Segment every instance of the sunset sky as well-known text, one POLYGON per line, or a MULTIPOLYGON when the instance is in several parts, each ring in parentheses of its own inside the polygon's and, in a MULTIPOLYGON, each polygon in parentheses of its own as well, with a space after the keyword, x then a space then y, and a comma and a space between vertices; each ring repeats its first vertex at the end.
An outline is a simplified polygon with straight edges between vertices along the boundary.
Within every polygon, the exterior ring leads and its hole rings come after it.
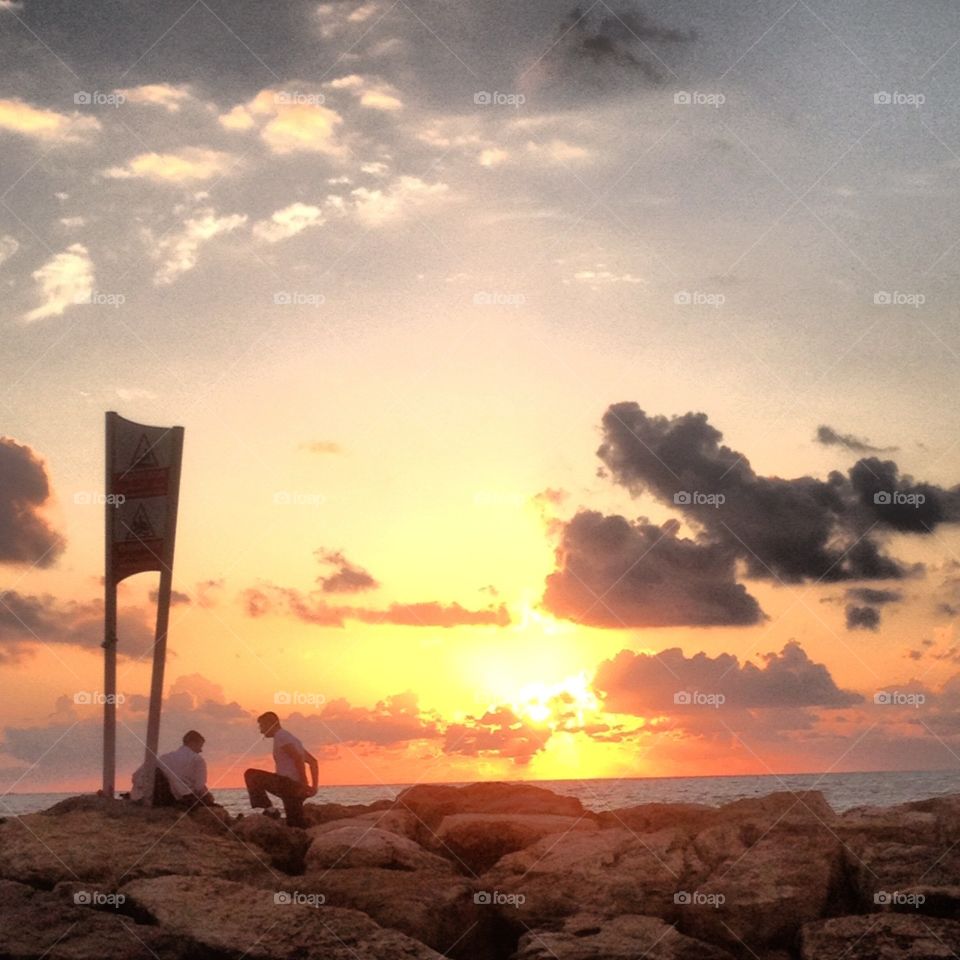
MULTIPOLYGON (((253 718, 274 708, 317 755, 323 784, 943 768, 960 766, 960 437, 956 416, 960 227, 960 10, 951 2, 693 0, 685 3, 548 0, 343 0, 339 2, 0 0, 0 790, 94 789, 100 782, 104 411, 186 431, 161 749, 172 749, 189 726, 204 732, 212 786, 240 786, 244 767, 270 762, 253 718)), ((143 757, 156 574, 138 574, 120 587, 118 787, 143 757)))

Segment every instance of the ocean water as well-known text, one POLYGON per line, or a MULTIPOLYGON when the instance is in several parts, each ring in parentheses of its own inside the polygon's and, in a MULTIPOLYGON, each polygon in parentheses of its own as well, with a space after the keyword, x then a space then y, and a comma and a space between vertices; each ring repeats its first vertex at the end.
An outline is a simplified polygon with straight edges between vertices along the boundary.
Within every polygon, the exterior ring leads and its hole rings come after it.
MULTIPOLYGON (((882 772, 667 778, 526 781, 560 794, 578 797, 586 808, 599 811, 652 802, 678 802, 717 805, 743 798, 761 796, 780 790, 820 790, 838 813, 860 805, 886 806, 953 793, 960 793, 960 775, 959 771, 882 772)), ((385 798, 393 798, 409 784, 322 787, 314 801, 321 803, 364 804, 385 798)), ((46 809, 69 794, 44 793, 28 794, 0 794, 0 816, 26 814, 46 809)), ((214 789, 213 795, 232 813, 246 813, 250 810, 244 789, 214 789)))

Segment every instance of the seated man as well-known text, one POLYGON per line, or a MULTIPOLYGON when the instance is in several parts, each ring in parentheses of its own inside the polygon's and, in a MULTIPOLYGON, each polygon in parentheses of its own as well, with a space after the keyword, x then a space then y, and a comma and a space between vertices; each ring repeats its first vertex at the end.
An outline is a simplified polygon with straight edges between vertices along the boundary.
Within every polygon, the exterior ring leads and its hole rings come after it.
POLYGON ((307 827, 303 814, 303 800, 317 793, 318 777, 318 765, 316 760, 303 746, 300 740, 287 730, 282 729, 277 713, 267 712, 258 717, 259 728, 264 737, 273 739, 273 754, 276 773, 251 768, 245 771, 245 779, 251 806, 262 809, 267 816, 278 816, 266 791, 282 799, 288 826, 307 827), (310 765, 311 781, 308 785, 304 764, 310 765))
MULTIPOLYGON (((206 786, 207 769, 204 759, 200 756, 205 740, 198 731, 190 730, 183 737, 182 746, 175 750, 159 756, 155 776, 153 796, 153 806, 176 806, 189 809, 196 805, 215 806, 215 801, 206 786)), ((132 800, 142 800, 146 795, 145 766, 141 766, 133 775, 132 800)))

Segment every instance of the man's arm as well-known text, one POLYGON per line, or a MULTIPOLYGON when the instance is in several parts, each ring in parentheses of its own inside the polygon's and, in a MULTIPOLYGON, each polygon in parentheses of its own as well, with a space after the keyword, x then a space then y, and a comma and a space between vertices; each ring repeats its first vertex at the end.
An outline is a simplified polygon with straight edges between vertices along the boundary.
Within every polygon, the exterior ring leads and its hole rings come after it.
POLYGON ((311 795, 316 795, 318 788, 318 763, 315 757, 307 751, 304 751, 304 760, 309 767, 311 775, 311 781, 310 785, 311 795))

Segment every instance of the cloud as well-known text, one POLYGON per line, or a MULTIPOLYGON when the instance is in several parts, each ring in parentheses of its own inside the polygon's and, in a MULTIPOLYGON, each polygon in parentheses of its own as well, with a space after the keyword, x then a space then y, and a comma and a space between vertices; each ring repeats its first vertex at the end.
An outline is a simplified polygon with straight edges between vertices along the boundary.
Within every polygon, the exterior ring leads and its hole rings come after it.
POLYGON ((269 219, 257 222, 252 229, 254 236, 269 243, 275 243, 293 236, 310 227, 320 226, 325 222, 323 214, 319 207, 296 202, 273 213, 269 219))
POLYGON ((126 102, 158 106, 171 113, 179 112, 183 104, 192 100, 192 94, 188 85, 173 85, 165 83, 156 83, 121 89, 114 91, 124 97, 126 102))
POLYGON ((317 577, 317 581, 324 593, 354 593, 378 588, 380 584, 368 571, 349 562, 341 551, 328 551, 319 548, 314 554, 321 564, 331 565, 336 568, 335 572, 326 576, 317 577))
POLYGON ((9 235, 4 235, 0 237, 0 266, 4 263, 13 256, 14 256, 19 249, 19 242, 13 237, 9 235))
MULTIPOLYGON (((192 604, 192 599, 187 593, 172 589, 170 600, 171 606, 184 605, 188 605, 192 604)), ((158 601, 159 595, 158 589, 151 589, 148 595, 150 600, 155 603, 158 601)))
POLYGON ((701 531, 698 542, 705 546, 721 547, 745 563, 749 577, 787 582, 901 579, 917 570, 882 552, 881 536, 891 531, 929 533, 939 524, 960 520, 960 487, 947 490, 900 476, 895 462, 861 458, 846 476, 834 470, 825 481, 806 476, 791 479, 757 476, 745 455, 720 443, 723 434, 708 423, 706 414, 692 412, 676 417, 649 416, 633 401, 611 405, 602 418, 603 442, 597 452, 613 480, 636 496, 646 492, 678 510, 701 531))
MULTIPOLYGON (((95 653, 103 643, 103 600, 98 598, 85 601, 61 601, 49 595, 26 595, 13 590, 0 593, 0 661, 17 662, 27 655, 39 644, 55 644, 72 645, 95 653)), ((121 657, 138 659, 150 654, 153 647, 153 627, 148 612, 140 608, 123 607, 119 612, 117 621, 118 653, 121 657)))
POLYGON ((443 198, 448 194, 448 185, 442 182, 428 183, 415 176, 401 176, 385 190, 378 189, 372 190, 363 187, 354 189, 351 193, 354 204, 353 209, 360 220, 369 226, 376 227, 398 220, 411 209, 416 209, 443 198))
POLYGON ((581 510, 562 529, 561 542, 556 551, 557 570, 548 576, 542 604, 554 615, 592 626, 617 627, 752 625, 765 618, 757 602, 735 578, 735 555, 723 545, 706 545, 678 536, 679 521, 669 520, 659 527, 642 519, 634 523, 620 516, 605 516, 595 511, 581 510))
POLYGON ((386 82, 373 78, 354 74, 338 78, 326 84, 329 89, 336 90, 346 90, 356 96, 362 106, 371 109, 390 112, 400 110, 404 107, 397 90, 386 82))
POLYGON ((55 255, 41 267, 32 273, 32 277, 38 284, 44 300, 40 306, 26 313, 22 319, 28 323, 49 317, 62 315, 69 306, 89 301, 93 292, 94 275, 93 264, 87 249, 83 244, 75 243, 62 252, 55 255))
POLYGON ((678 647, 651 654, 622 650, 614 657, 599 664, 592 684, 607 711, 642 716, 663 712, 703 712, 692 694, 723 694, 723 708, 775 710, 812 707, 843 708, 864 702, 860 694, 838 688, 825 665, 811 661, 800 645, 792 640, 779 652, 762 655, 762 667, 725 653, 712 657, 702 652, 688 657, 678 647), (682 694, 691 694, 687 701, 682 694))
POLYGON ((323 95, 299 91, 264 89, 246 104, 238 105, 219 117, 220 124, 228 130, 245 131, 259 128, 259 135, 273 153, 282 155, 297 152, 314 152, 337 156, 345 155, 345 149, 338 139, 338 129, 342 123, 342 117, 334 110, 325 106, 323 95))
POLYGON ((900 591, 892 590, 880 590, 872 588, 861 587, 857 588, 850 588, 845 592, 847 597, 865 604, 876 605, 880 605, 903 602, 903 595, 900 591))
POLYGON ((434 601, 414 603, 393 603, 384 609, 329 604, 322 591, 306 594, 293 588, 265 584, 260 587, 245 589, 241 595, 241 602, 248 616, 255 618, 273 614, 291 615, 304 622, 319 626, 343 627, 349 619, 376 625, 396 625, 416 627, 440 627, 447 628, 464 625, 489 626, 507 626, 511 621, 505 605, 475 610, 465 608, 458 603, 445 604, 434 601))
POLYGON ((526 765, 536 753, 544 749, 553 732, 549 727, 538 726, 520 718, 508 707, 500 706, 492 708, 479 717, 468 716, 464 722, 448 724, 444 734, 444 753, 478 757, 501 757, 513 759, 520 766, 526 765))
POLYGON ((19 443, 10 437, 2 436, 0 440, 0 563, 29 565, 44 568, 53 565, 65 548, 65 539, 54 530, 40 512, 51 500, 51 491, 45 463, 30 447, 19 443))
POLYGON ((890 447, 882 448, 874 446, 865 440, 850 434, 840 434, 828 425, 821 425, 817 427, 816 442, 828 446, 843 446, 855 453, 875 453, 896 451, 897 447, 890 447))
POLYGON ((846 610, 846 626, 848 630, 861 629, 877 630, 881 619, 880 611, 873 607, 865 606, 847 605, 846 610))
POLYGON ((133 157, 125 167, 113 167, 104 171, 104 176, 114 179, 139 178, 162 184, 192 183, 226 175, 235 169, 237 161, 231 154, 209 148, 186 147, 177 152, 169 153, 146 152, 133 157))
POLYGON ((200 247, 216 237, 233 231, 247 222, 246 214, 218 216, 213 208, 204 208, 197 211, 184 222, 180 230, 166 234, 152 246, 153 256, 162 262, 154 277, 154 284, 159 285, 171 284, 182 273, 192 270, 196 265, 200 247))
POLYGON ((330 441, 315 441, 301 444, 301 447, 309 452, 317 454, 339 454, 343 452, 342 446, 338 443, 330 441))
POLYGON ((35 107, 17 98, 0 99, 0 129, 4 129, 41 142, 55 145, 81 142, 102 129, 98 119, 75 112, 67 114, 44 108, 35 107))
POLYGON ((580 163, 592 160, 592 154, 588 149, 558 138, 543 142, 528 141, 526 147, 528 154, 539 162, 547 162, 558 165, 567 165, 571 163, 580 163))

